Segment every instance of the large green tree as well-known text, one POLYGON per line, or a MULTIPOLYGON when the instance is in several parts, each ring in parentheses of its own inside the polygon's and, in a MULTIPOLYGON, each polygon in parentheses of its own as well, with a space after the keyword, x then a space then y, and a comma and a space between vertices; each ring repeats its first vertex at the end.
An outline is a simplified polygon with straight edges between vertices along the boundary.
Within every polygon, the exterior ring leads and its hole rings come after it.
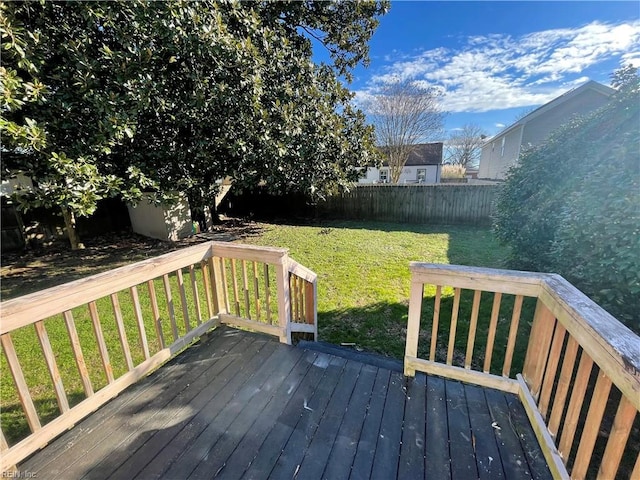
POLYGON ((13 166, 34 177, 36 187, 30 196, 22 195, 24 205, 57 203, 73 214, 90 214, 99 198, 113 193, 134 201, 143 188, 160 192, 187 191, 195 207, 210 205, 219 179, 229 177, 240 187, 251 188, 262 182, 273 192, 300 190, 319 195, 357 179, 357 168, 371 162, 373 138, 362 113, 351 106, 351 94, 344 86, 354 65, 367 62, 367 42, 387 5, 383 2, 190 2, 176 1, 159 2, 12 3, 3 11, 10 22, 23 24, 26 32, 38 36, 31 53, 38 70, 38 77, 47 88, 46 102, 34 108, 26 104, 19 109, 3 110, 3 118, 26 117, 36 119, 46 133, 47 149, 14 150, 13 166), (327 65, 315 65, 312 60, 312 37, 329 50, 332 61, 327 65), (77 191, 82 192, 82 202, 77 202, 77 191))
POLYGON ((498 198, 495 229, 499 239, 511 247, 514 267, 560 273, 629 326, 639 332, 640 290, 640 131, 640 84, 636 69, 628 67, 614 73, 612 84, 618 90, 606 106, 589 116, 575 119, 555 132, 541 145, 522 154, 517 166, 511 170, 498 198))

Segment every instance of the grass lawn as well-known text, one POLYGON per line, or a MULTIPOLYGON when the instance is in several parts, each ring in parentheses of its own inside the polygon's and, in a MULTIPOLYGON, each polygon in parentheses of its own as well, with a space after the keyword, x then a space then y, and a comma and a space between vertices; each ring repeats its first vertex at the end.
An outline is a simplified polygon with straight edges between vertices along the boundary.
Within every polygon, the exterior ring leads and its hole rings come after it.
MULTIPOLYGON (((399 358, 403 357, 406 332, 410 278, 408 266, 411 260, 439 263, 500 267, 504 264, 506 253, 495 241, 489 229, 472 227, 422 226, 373 222, 323 222, 316 226, 256 224, 234 231, 243 243, 290 248, 291 257, 318 274, 318 319, 320 339, 334 344, 353 343, 359 348, 399 358)), ((118 250, 118 241, 102 246, 91 247, 83 252, 62 252, 30 258, 14 258, 13 262, 3 261, 2 288, 3 299, 17 296, 42 288, 96 272, 85 267, 92 265, 101 271, 118 265, 164 253, 172 247, 165 244, 134 240, 118 250)), ((37 409, 44 423, 57 415, 57 404, 34 329, 24 328, 12 334, 37 409)), ((46 321, 47 330, 57 356, 66 391, 72 405, 84 398, 62 318, 53 318, 46 321)), ((24 437, 28 431, 10 375, 1 375, 0 380, 3 431, 10 443, 24 437)), ((86 357, 95 359, 89 367, 94 389, 103 386, 105 381, 86 308, 77 308, 73 313, 83 344, 86 357)), ((114 373, 120 374, 127 370, 114 323, 102 320, 114 373)), ((464 320, 470 318, 471 292, 466 292, 462 299, 456 346, 459 352, 464 352, 466 327, 464 320)), ((129 343, 135 344, 137 335, 132 305, 126 294, 120 294, 120 301, 129 343)), ((443 296, 441 323, 441 344, 446 345, 453 292, 445 289, 443 296)), ((480 317, 488 320, 478 326, 478 353, 482 349, 491 306, 490 296, 482 296, 480 317)), ((508 330, 512 300, 503 301, 497 339, 505 338, 508 330)), ((104 319, 113 314, 109 298, 98 301, 99 316, 104 319)), ((425 358, 431 332, 425 327, 421 333, 420 355, 425 358)), ((430 318, 429 297, 434 291, 426 289, 423 320, 430 318)), ((501 353, 496 351, 492 367, 500 368, 501 353)), ((134 349, 133 354, 136 363, 142 360, 142 353, 134 349)), ((0 368, 7 373, 6 359, 0 356, 0 368)), ((142 303, 149 303, 142 287, 139 295, 142 303)), ((192 320, 194 307, 189 296, 188 307, 192 320)), ((165 325, 164 338, 171 338, 169 327, 165 325)), ((150 340, 152 354, 160 347, 150 340)), ((518 344, 516 356, 523 355, 522 344, 518 344)), ((176 314, 182 311, 177 297, 176 314)), ((147 324, 147 332, 153 332, 153 326, 147 324)), ((514 369, 518 368, 519 360, 515 358, 514 369)))
MULTIPOLYGON (((332 343, 354 343, 360 348, 399 358, 403 358, 407 319, 410 282, 409 262, 414 261, 494 267, 502 267, 506 259, 506 251, 496 243, 490 229, 458 226, 427 226, 372 222, 351 222, 326 222, 318 226, 266 225, 261 235, 244 239, 243 242, 289 248, 292 258, 318 273, 318 319, 320 339, 332 343)), ((470 310, 471 300, 465 297, 460 313, 470 310)), ((452 297, 452 292, 447 291, 443 308, 452 297)), ((484 305, 490 307, 490 301, 483 301, 484 305)))

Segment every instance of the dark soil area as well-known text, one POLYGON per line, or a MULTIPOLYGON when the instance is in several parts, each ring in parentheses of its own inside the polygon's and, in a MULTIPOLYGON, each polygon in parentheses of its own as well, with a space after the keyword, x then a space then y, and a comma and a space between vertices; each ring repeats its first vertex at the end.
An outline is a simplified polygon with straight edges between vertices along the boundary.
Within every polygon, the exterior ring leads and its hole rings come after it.
POLYGON ((114 268, 163 254, 184 247, 210 240, 221 241, 232 241, 256 235, 263 229, 258 223, 235 219, 225 219, 222 223, 216 226, 213 232, 202 233, 174 242, 153 239, 129 232, 114 233, 97 237, 82 239, 86 248, 75 251, 71 250, 67 241, 58 241, 49 245, 23 251, 3 253, 1 258, 0 275, 1 299, 5 300, 54 286, 114 268))

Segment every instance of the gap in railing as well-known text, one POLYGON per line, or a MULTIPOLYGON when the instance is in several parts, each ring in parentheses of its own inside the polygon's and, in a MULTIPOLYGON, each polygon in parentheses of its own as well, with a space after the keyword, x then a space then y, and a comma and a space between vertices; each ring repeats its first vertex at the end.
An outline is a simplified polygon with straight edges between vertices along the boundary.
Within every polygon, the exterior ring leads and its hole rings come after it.
MULTIPOLYGON (((500 298, 499 309, 495 324, 495 333, 491 355, 489 373, 502 375, 505 357, 507 352, 508 342, 516 296, 504 294, 500 298)), ((493 292, 482 291, 480 295, 475 335, 472 347, 471 368, 477 371, 484 371, 487 345, 491 340, 489 334, 491 329, 495 295, 493 292)), ((452 361, 453 366, 464 367, 466 363, 469 335, 473 310, 475 291, 467 289, 460 289, 460 295, 452 361)), ((456 302, 454 287, 441 286, 437 339, 434 360, 439 363, 447 363, 448 351, 451 338, 452 313, 456 302)), ((517 329, 510 372, 511 377, 522 371, 536 300, 531 297, 524 297, 517 329)), ((424 359, 430 359, 431 353, 432 329, 436 299, 436 287, 432 285, 425 285, 421 314, 421 325, 417 356, 424 359)))

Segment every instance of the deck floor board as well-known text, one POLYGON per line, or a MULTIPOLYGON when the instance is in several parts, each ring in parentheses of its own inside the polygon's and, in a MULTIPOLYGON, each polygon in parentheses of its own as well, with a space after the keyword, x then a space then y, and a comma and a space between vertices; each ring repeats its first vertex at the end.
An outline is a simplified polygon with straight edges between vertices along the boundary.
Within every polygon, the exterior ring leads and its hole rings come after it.
POLYGON ((404 418, 398 475, 401 478, 424 478, 425 474, 424 449, 425 447, 425 410, 426 376, 420 375, 407 381, 404 418))
POLYGON ((434 479, 451 480, 451 461, 449 443, 449 428, 447 418, 447 408, 446 401, 445 380, 438 377, 427 377, 426 402, 426 413, 425 411, 426 425, 425 460, 426 469, 434 479), (447 439, 447 441, 434 441, 434 439, 447 439))
POLYGON ((451 475, 453 480, 462 480, 474 478, 478 478, 477 468, 474 449, 474 438, 469 419, 469 412, 463 384, 456 382, 447 381, 445 386, 446 394, 446 402, 449 431, 450 454, 451 460, 451 475))
POLYGON ((328 478, 334 480, 347 480, 351 473, 351 469, 357 452, 358 440, 361 435, 373 391, 378 369, 371 365, 363 365, 357 380, 344 416, 344 420, 341 424, 324 470, 323 478, 328 478))
POLYGON ((301 479, 436 478, 533 478, 544 480, 552 478, 521 405, 514 395, 419 374, 413 380, 381 366, 330 353, 283 345, 264 335, 220 327, 160 369, 126 391, 21 464, 20 468, 40 478, 130 478, 301 479))
POLYGON ((371 459, 374 458, 381 424, 382 417, 390 380, 390 371, 385 369, 378 369, 366 412, 361 432, 359 438, 351 439, 357 444, 356 451, 349 478, 351 480, 365 480, 370 478, 373 465, 371 459))

